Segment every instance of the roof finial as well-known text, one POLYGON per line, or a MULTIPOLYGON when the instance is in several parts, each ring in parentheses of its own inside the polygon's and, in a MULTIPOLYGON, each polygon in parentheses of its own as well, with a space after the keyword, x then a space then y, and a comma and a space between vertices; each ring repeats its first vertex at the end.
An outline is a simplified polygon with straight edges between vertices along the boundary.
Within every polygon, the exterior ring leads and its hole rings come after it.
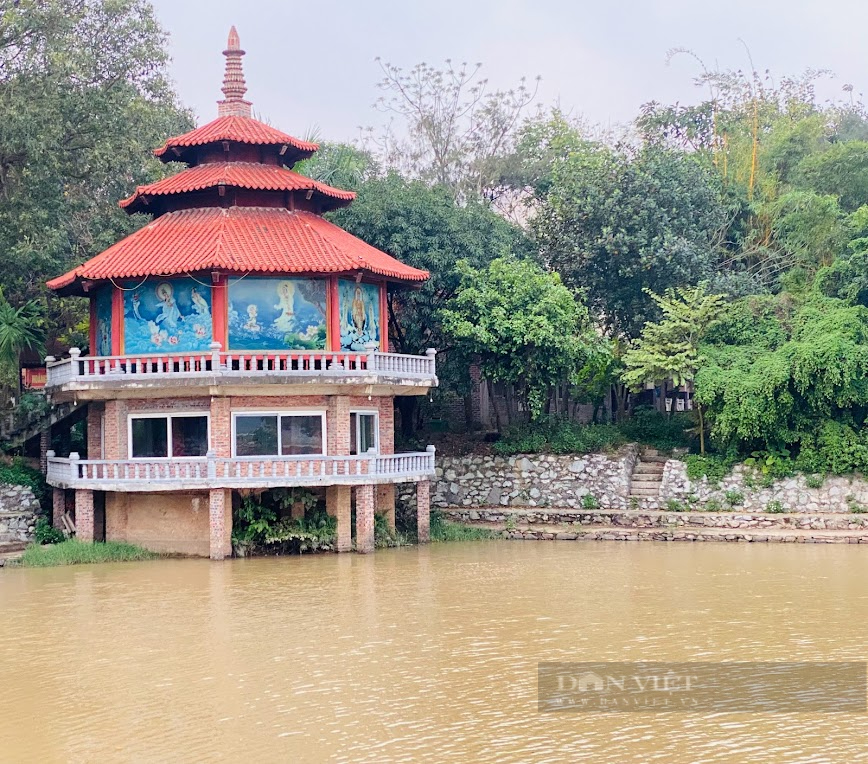
POLYGON ((234 24, 230 30, 226 49, 222 52, 226 59, 226 64, 222 90, 226 99, 218 102, 218 117, 233 116, 251 117, 251 102, 244 100, 246 85, 243 73, 241 59, 245 55, 245 51, 240 48, 240 40, 234 24))

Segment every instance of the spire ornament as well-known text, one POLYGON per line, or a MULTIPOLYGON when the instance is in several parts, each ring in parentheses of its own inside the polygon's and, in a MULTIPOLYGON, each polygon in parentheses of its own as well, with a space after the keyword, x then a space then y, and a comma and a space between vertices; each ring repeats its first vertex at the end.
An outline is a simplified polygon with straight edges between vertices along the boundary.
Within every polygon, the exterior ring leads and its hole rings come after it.
POLYGON ((230 29, 228 38, 227 47, 223 52, 226 62, 222 91, 224 95, 224 100, 218 101, 218 117, 234 116, 252 117, 251 102, 244 99, 247 90, 241 60, 245 53, 241 48, 239 36, 234 25, 230 29))

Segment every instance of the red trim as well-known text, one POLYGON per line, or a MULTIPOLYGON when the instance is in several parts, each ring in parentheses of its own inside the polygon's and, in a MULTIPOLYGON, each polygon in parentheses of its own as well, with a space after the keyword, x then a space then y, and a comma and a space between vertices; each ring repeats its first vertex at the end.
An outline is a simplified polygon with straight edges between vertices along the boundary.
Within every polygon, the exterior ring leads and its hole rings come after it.
POLYGON ((93 356, 98 354, 97 341, 97 322, 96 299, 95 295, 90 297, 89 312, 89 355, 93 356))
POLYGON ((329 277, 327 310, 329 317, 329 341, 330 349, 334 351, 341 351, 340 336, 340 312, 338 282, 337 277, 329 277))
POLYGON ((226 275, 220 275, 216 283, 212 285, 211 295, 212 299, 213 341, 220 343, 223 351, 228 351, 228 285, 226 275))
POLYGON ((122 355, 124 351, 124 296, 122 290, 112 284, 112 318, 111 333, 112 355, 122 355))
POLYGON ((381 348, 382 352, 389 352, 389 326, 387 300, 387 286, 385 282, 380 283, 380 322, 381 348))

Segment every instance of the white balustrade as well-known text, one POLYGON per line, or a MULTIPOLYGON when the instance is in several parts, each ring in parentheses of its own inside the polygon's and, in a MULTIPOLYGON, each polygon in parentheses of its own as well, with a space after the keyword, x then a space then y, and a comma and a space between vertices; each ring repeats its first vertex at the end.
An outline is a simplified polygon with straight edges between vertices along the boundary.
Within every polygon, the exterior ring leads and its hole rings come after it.
POLYGON ((371 481, 406 482, 434 476, 434 446, 429 446, 427 451, 394 455, 310 456, 219 458, 212 456, 193 458, 108 460, 81 460, 75 452, 67 458, 49 457, 47 480, 52 485, 126 491, 146 491, 153 488, 164 489, 253 487, 267 485, 317 485, 363 483, 371 481))
POLYGON ((422 356, 377 352, 290 351, 276 352, 271 351, 221 352, 218 343, 213 343, 211 351, 199 353, 172 353, 119 356, 81 356, 77 347, 70 350, 70 358, 58 361, 51 357, 46 359, 47 387, 52 388, 75 382, 159 379, 174 379, 204 377, 248 377, 284 375, 301 378, 308 376, 346 378, 371 375, 406 378, 433 382, 436 378, 435 351, 429 350, 422 356))

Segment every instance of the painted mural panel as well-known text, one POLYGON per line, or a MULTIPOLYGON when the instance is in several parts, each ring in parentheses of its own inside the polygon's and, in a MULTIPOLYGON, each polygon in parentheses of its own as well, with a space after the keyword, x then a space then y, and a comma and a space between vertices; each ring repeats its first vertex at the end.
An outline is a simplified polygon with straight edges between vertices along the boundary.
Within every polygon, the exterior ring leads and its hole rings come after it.
POLYGON ((212 338, 211 289, 188 277, 158 281, 149 281, 138 287, 124 292, 124 349, 127 354, 152 353, 156 351, 171 352, 208 351, 212 338))
POLYGON ((95 354, 101 356, 112 356, 112 288, 106 287, 97 292, 95 299, 95 309, 96 329, 95 333, 96 343, 95 354))
POLYGON ((234 350, 322 349, 326 348, 327 328, 327 282, 321 279, 245 278, 230 283, 228 288, 229 302, 229 349, 234 350))
POLYGON ((340 280, 338 284, 339 297, 341 344, 341 349, 360 351, 364 350, 367 343, 375 343, 380 347, 380 289, 378 285, 340 280))

